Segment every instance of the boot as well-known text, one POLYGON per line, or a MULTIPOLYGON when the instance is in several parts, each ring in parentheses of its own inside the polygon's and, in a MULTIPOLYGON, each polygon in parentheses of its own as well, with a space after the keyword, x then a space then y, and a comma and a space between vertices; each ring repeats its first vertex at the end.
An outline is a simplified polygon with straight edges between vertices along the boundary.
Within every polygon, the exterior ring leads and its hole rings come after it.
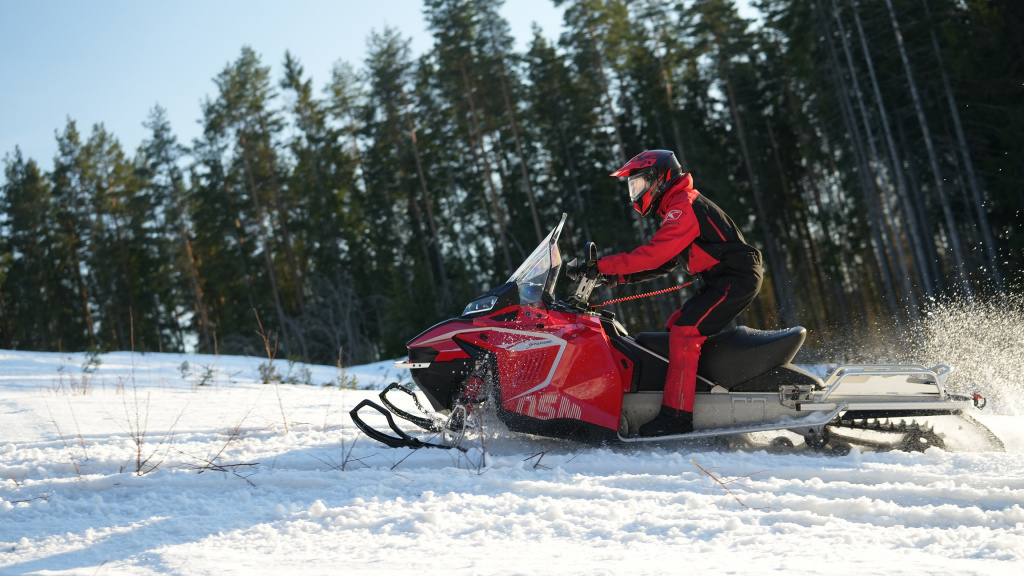
POLYGON ((652 437, 681 434, 686 434, 693 431, 693 412, 680 410, 662 405, 659 414, 653 420, 639 427, 639 434, 643 437, 652 437))

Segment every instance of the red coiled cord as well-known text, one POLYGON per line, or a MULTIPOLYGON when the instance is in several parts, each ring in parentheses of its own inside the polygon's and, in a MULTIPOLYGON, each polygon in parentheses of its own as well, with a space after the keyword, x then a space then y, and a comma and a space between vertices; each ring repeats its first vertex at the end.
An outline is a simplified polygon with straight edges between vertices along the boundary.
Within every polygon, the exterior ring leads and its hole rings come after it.
POLYGON ((607 305, 641 298, 645 297, 658 295, 678 290, 689 286, 694 282, 690 281, 678 286, 652 292, 639 294, 622 298, 612 300, 598 304, 592 305, 591 308, 601 307, 607 305))

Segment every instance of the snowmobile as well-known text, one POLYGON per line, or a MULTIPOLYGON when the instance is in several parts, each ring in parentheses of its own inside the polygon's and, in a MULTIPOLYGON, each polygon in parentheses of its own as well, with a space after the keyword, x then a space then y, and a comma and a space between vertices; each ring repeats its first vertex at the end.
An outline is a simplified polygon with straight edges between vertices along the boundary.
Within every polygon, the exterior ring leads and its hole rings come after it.
MULTIPOLYGON (((707 338, 700 357, 692 434, 640 438, 637 428, 659 413, 668 362, 668 332, 642 332, 632 337, 611 311, 588 302, 602 280, 578 275, 566 299, 555 298, 555 286, 563 266, 558 241, 566 220, 565 216, 505 283, 473 299, 459 317, 441 322, 407 342, 408 358, 394 363, 395 368, 409 370, 413 381, 435 412, 429 415, 411 388, 394 382, 379 394, 384 407, 365 399, 349 412, 354 423, 368 436, 390 447, 460 447, 469 414, 491 401, 501 422, 513 432, 590 442, 630 443, 732 438, 762 433, 776 434, 768 446, 780 449, 794 447, 794 438, 812 450, 848 450, 850 445, 917 450, 945 444, 933 429, 908 418, 963 414, 986 405, 983 396, 948 393, 944 385, 952 369, 946 365, 845 365, 834 368, 825 380, 791 363, 807 337, 803 327, 770 332, 739 326, 707 338), (394 435, 370 427, 359 414, 366 408, 382 413, 394 435), (396 425, 395 416, 434 434, 432 442, 412 436, 396 425), (395 393, 410 396, 422 415, 412 414, 393 401, 395 393)), ((596 245, 588 242, 589 259, 597 258, 596 245)))

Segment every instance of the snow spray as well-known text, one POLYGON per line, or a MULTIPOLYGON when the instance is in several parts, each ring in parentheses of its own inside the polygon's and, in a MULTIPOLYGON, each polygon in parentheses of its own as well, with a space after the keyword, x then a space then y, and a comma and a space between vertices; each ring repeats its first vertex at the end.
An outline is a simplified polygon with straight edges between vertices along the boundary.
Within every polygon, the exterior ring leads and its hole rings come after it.
POLYGON ((962 300, 934 302, 925 308, 921 321, 923 349, 917 351, 920 361, 949 364, 955 369, 948 382, 951 392, 979 392, 991 401, 989 406, 994 412, 1011 415, 1024 415, 1024 295, 1017 294, 970 302, 962 300))

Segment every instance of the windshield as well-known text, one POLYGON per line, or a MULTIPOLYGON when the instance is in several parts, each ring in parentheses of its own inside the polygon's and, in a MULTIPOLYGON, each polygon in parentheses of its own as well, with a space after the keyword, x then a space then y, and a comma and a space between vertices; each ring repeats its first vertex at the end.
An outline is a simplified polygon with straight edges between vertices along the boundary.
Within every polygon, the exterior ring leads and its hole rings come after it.
POLYGON ((559 223, 547 236, 507 281, 517 283, 521 304, 532 304, 542 302, 544 294, 548 295, 548 302, 554 301, 554 287, 562 262, 557 242, 567 216, 564 212, 559 223))

